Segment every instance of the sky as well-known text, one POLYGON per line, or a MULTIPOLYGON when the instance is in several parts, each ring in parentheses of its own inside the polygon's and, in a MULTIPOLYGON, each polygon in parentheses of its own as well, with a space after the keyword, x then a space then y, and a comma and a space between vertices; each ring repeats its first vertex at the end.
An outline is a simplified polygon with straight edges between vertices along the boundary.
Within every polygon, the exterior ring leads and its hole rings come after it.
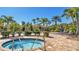
MULTIPOLYGON (((1 15, 12 16, 14 20, 16 20, 17 23, 22 23, 20 22, 25 21, 27 23, 28 22, 32 22, 32 19, 34 18, 41 17, 39 18, 44 17, 45 17, 49 19, 50 21, 53 16, 58 16, 62 15, 65 9, 67 9, 67 7, 0 7, 0 17, 1 15)), ((62 19, 62 23, 67 23, 71 22, 71 20, 67 20, 64 16, 62 19)))

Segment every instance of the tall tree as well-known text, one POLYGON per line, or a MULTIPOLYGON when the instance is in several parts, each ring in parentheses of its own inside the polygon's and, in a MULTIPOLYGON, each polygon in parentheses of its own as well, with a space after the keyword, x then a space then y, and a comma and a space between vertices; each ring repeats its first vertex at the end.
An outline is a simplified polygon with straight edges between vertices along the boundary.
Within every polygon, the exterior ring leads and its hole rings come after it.
POLYGON ((0 19, 0 30, 4 29, 4 24, 5 20, 1 18, 0 19))
POLYGON ((48 19, 46 18, 40 18, 39 21, 40 24, 46 27, 47 24, 48 26, 48 19))
POLYGON ((76 21, 76 36, 79 35, 79 8, 75 7, 71 8, 69 8, 64 11, 64 16, 68 17, 72 17, 71 18, 73 22, 73 26, 74 25, 76 21))
POLYGON ((16 22, 14 21, 12 16, 7 16, 3 15, 1 16, 5 21, 6 25, 5 28, 6 26, 8 31, 8 28, 11 23, 12 22, 16 22))
POLYGON ((25 31, 25 23, 26 22, 22 21, 22 31, 25 31))
POLYGON ((34 25, 35 23, 36 25, 36 19, 32 19, 34 25))
POLYGON ((16 22, 14 21, 12 16, 7 16, 3 15, 0 17, 4 17, 2 18, 6 20, 4 21, 7 22, 8 25, 10 22, 16 22))
MULTIPOLYGON (((47 28, 48 24, 48 19, 46 18, 41 18, 40 17, 39 22, 43 27, 43 32, 44 35, 44 32, 47 28)), ((43 35, 44 43, 44 51, 46 51, 46 43, 45 36, 43 35)))
POLYGON ((55 24, 56 26, 57 24, 57 22, 61 22, 61 17, 59 16, 54 16, 53 15, 52 20, 55 24))
POLYGON ((32 19, 33 23, 34 24, 38 24, 38 22, 40 18, 37 17, 37 18, 32 19))

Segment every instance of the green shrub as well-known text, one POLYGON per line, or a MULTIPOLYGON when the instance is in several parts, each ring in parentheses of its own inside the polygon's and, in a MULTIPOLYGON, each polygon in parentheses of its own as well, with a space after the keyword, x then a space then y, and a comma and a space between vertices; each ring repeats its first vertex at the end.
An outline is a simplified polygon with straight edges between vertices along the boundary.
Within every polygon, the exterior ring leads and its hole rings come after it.
POLYGON ((34 28, 33 33, 35 33, 35 35, 38 34, 40 35, 40 29, 35 29, 34 28))
POLYGON ((32 31, 25 31, 25 35, 27 36, 31 35, 32 31))
POLYGON ((11 33, 14 38, 15 31, 12 31, 11 33))
POLYGON ((10 32, 5 32, 4 35, 5 37, 9 37, 10 32))
POLYGON ((56 27, 55 32, 60 32, 59 28, 57 28, 56 27))
POLYGON ((70 32, 71 30, 72 34, 75 34, 76 31, 76 27, 75 26, 71 26, 69 30, 70 32))
POLYGON ((50 26, 49 29, 49 31, 54 32, 55 30, 55 26, 50 26))

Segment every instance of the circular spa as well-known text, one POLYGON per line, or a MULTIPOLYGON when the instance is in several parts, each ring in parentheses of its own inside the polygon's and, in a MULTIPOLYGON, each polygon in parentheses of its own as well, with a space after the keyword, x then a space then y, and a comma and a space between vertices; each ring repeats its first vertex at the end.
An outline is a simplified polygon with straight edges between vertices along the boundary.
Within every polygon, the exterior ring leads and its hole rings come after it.
POLYGON ((21 39, 16 39, 8 41, 2 44, 2 47, 5 48, 15 51, 26 51, 34 49, 43 48, 44 44, 44 41, 40 39, 28 38, 19 38, 21 39))

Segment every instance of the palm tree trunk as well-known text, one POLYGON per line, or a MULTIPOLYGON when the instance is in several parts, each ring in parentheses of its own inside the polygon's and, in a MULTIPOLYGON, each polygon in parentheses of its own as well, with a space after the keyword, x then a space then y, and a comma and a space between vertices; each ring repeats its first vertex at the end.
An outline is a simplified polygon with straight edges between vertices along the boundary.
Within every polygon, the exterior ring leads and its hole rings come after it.
POLYGON ((79 34, 79 21, 77 13, 76 16, 76 38, 79 34))
POLYGON ((55 21, 55 25, 57 25, 57 21, 55 21))
POLYGON ((14 39, 12 39, 12 52, 14 49, 14 39))
POLYGON ((8 20, 6 27, 7 25, 7 31, 9 26, 9 21, 8 20))
POLYGON ((76 25, 76 36, 78 36, 79 34, 79 20, 77 18, 76 25))
POLYGON ((45 37, 43 35, 44 43, 44 51, 46 51, 46 44, 45 37))
MULTIPOLYGON (((44 51, 46 51, 46 42, 44 34, 45 28, 45 26, 43 29, 43 33, 44 45, 44 51)), ((43 26, 45 25, 43 22, 43 26)))

